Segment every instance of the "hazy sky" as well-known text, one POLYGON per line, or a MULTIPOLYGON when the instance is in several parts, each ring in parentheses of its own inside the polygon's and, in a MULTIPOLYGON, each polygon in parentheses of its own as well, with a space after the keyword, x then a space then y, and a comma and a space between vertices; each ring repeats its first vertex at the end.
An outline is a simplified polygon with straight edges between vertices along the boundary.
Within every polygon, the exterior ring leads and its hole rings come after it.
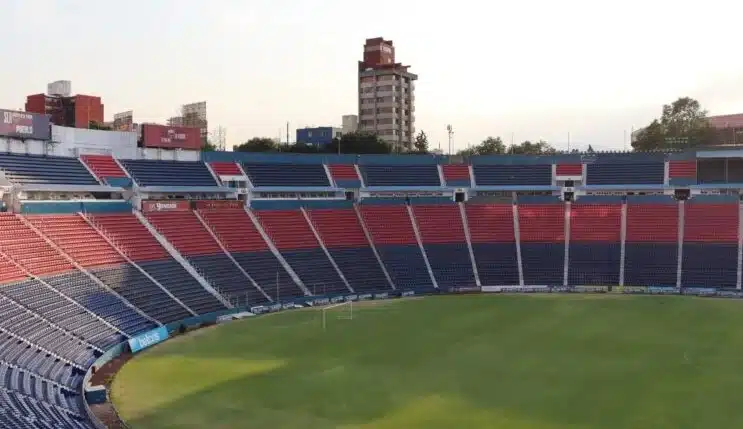
POLYGON ((162 121, 175 114, 180 103, 207 100, 210 127, 226 126, 229 146, 255 136, 283 137, 287 120, 292 130, 306 125, 340 125, 342 114, 357 113, 356 72, 365 39, 379 36, 394 40, 398 61, 412 66, 411 71, 420 75, 416 88, 416 128, 425 130, 433 146, 447 147, 446 123, 454 125, 454 149, 478 142, 489 135, 501 135, 506 142, 542 138, 564 149, 570 133, 573 146, 622 149, 625 132, 644 125, 660 113, 661 105, 684 95, 695 97, 713 114, 743 112, 743 58, 740 54, 742 4, 733 0, 679 1, 654 0, 592 1, 585 0, 449 1, 376 0, 372 2, 276 0, 1 0, 0 33, 5 52, 0 58, 0 108, 22 108, 27 94, 45 91, 47 82, 60 79, 72 80, 73 92, 102 96, 108 121, 117 111, 134 110, 135 121, 162 121))

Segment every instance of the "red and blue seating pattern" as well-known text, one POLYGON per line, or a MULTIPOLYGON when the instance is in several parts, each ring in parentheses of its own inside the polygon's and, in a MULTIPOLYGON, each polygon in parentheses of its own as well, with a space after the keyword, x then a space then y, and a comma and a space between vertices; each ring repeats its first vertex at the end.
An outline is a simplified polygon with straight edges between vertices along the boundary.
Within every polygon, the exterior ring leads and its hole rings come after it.
POLYGON ((268 193, 289 188, 312 189, 309 200, 344 196, 340 188, 359 189, 362 202, 338 201, 323 206, 304 201, 278 209, 249 202, 250 207, 220 207, 143 212, 93 213, 0 213, 0 427, 29 428, 91 428, 80 393, 85 372, 109 348, 140 333, 181 320, 238 307, 279 304, 308 295, 379 293, 394 289, 441 290, 497 285, 607 285, 735 288, 740 286, 741 204, 737 195, 710 195, 697 191, 685 202, 668 195, 642 195, 641 188, 664 192, 663 186, 743 182, 743 165, 734 160, 725 160, 726 170, 716 171, 714 161, 649 156, 644 161, 608 160, 592 157, 521 163, 492 160, 437 164, 435 157, 413 162, 403 156, 392 164, 381 158, 334 158, 316 162, 247 162, 251 157, 204 161, 116 160, 108 155, 83 155, 80 159, 33 155, 1 154, 0 180, 20 189, 56 189, 59 185, 99 192, 103 184, 162 194, 189 187, 221 193, 216 176, 249 176, 250 185, 268 193), (625 197, 579 196, 572 203, 544 196, 561 177, 586 181, 586 186, 637 186, 638 191, 625 197), (455 186, 495 193, 456 203, 444 191, 455 186), (538 196, 507 196, 497 193, 524 187, 538 189, 538 196), (438 192, 408 197, 397 194, 401 187, 438 192), (385 188, 385 197, 367 197, 375 187, 385 188))
POLYGON ((439 288, 469 287, 476 286, 476 284, 459 205, 452 203, 443 205, 411 205, 420 234, 420 238, 439 288))
POLYGON ((609 201, 578 202, 571 204, 569 221, 570 221, 568 279, 568 285, 598 285, 619 284, 621 257, 621 228, 622 206, 621 199, 605 198, 609 201))

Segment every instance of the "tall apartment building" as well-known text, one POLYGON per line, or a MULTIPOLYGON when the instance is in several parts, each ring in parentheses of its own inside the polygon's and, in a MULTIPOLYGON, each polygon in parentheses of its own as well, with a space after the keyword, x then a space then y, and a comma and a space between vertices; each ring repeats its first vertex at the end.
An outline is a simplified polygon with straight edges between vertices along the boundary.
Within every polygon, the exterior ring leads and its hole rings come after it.
POLYGON ((358 78, 358 92, 359 108, 358 127, 359 131, 373 132, 392 145, 398 150, 407 150, 412 148, 415 130, 414 97, 415 81, 419 77, 408 71, 409 67, 395 62, 395 53, 393 42, 382 38, 367 39, 364 48, 363 61, 359 61, 358 78))

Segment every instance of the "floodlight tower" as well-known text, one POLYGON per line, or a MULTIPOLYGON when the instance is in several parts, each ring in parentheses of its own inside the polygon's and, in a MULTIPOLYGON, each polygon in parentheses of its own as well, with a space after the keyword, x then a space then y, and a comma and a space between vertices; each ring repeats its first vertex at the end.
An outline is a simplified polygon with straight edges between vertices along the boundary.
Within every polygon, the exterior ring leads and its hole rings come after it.
POLYGON ((450 151, 452 150, 451 146, 452 142, 452 138, 453 134, 454 134, 452 125, 450 123, 446 128, 448 136, 449 152, 448 152, 450 156, 452 152, 450 151))

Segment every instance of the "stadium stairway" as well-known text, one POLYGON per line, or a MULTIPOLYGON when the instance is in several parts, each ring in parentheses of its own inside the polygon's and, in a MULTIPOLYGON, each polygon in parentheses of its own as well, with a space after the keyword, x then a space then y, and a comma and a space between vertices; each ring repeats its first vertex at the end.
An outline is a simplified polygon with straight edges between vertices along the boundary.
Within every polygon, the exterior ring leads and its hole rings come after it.
POLYGON ((603 203, 569 203, 569 250, 568 285, 618 285, 621 267, 621 231, 622 203, 618 197, 616 201, 603 203))
POLYGON ((391 284, 375 250, 367 239, 364 230, 354 209, 350 208, 340 208, 338 209, 313 209, 307 210, 308 216, 331 256, 355 292, 360 293, 369 293, 390 290, 391 284))
POLYGON ((671 198, 658 199, 651 197, 629 197, 627 204, 624 271, 624 285, 631 286, 656 286, 675 287, 677 283, 678 253, 679 207, 677 202, 671 198), (662 218, 662 222, 657 221, 662 218))
POLYGON ((97 178, 103 183, 111 184, 110 179, 129 179, 126 173, 111 155, 81 155, 80 159, 97 178))
POLYGON ((67 215, 57 216, 42 215, 38 216, 27 216, 28 220, 49 239, 80 265, 85 268, 110 288, 150 317, 164 324, 190 317, 194 314, 185 307, 128 261, 80 215, 67 215))
POLYGON ((704 202, 703 198, 690 200, 683 203, 684 217, 683 229, 682 270, 681 284, 686 287, 708 287, 735 288, 737 284, 737 272, 739 264, 738 242, 740 205, 734 197, 721 197, 722 201, 704 202))
POLYGON ((93 228, 94 228, 121 252, 140 267, 179 301, 192 311, 201 314, 222 310, 226 308, 219 300, 202 286, 179 262, 172 258, 133 214, 129 213, 117 214, 85 215, 93 228))
POLYGON ((451 204, 439 205, 413 205, 412 208, 424 249, 439 288, 447 289, 457 287, 474 287, 476 283, 468 246, 466 240, 462 219, 458 205, 452 202, 451 204))
POLYGON ((199 213, 209 227, 220 240, 238 263, 257 285, 263 296, 268 295, 274 302, 285 298, 300 297, 305 295, 299 285, 295 282, 262 236, 244 208, 219 208, 221 209, 200 210, 199 213))
POLYGON ((466 203, 465 210, 472 247, 479 277, 483 286, 508 285, 520 285, 520 280, 516 238, 514 230, 514 206, 510 204, 466 203))
POLYGON ((236 302, 240 304, 251 303, 263 303, 265 297, 256 289, 252 281, 224 250, 222 246, 201 221, 194 211, 180 211, 176 212, 152 212, 144 214, 147 219, 170 243, 182 256, 188 260, 219 293, 231 302, 236 302))
POLYGON ((331 164, 327 166, 333 180, 338 187, 347 188, 361 188, 361 182, 355 164, 331 164))
POLYGON ((455 187, 453 186, 463 187, 467 187, 471 186, 470 167, 468 164, 443 164, 441 167, 446 186, 455 187))
POLYGON ((305 286, 315 295, 321 295, 351 292, 348 283, 337 268, 337 264, 332 259, 317 239, 311 226, 301 210, 256 210, 256 214, 266 232, 286 261, 303 282, 305 286))
POLYGON ((520 234, 518 238, 521 257, 524 285, 564 285, 565 255, 565 206, 561 202, 552 204, 521 204, 517 205, 520 234))
POLYGON ((243 173, 235 162, 211 162, 209 164, 211 168, 217 175, 222 176, 243 176, 243 173))
POLYGON ((390 205, 378 205, 362 204, 359 209, 364 223, 392 281, 397 289, 420 288, 435 288, 421 251, 407 208, 404 204, 390 205))

